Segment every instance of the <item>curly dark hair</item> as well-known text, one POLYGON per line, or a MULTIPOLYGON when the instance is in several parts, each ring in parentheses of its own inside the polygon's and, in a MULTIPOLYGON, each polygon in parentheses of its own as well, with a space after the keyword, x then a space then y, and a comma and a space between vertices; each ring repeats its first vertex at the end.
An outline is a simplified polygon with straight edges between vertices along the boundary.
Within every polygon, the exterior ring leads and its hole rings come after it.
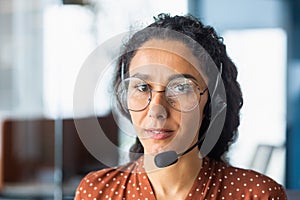
MULTIPOLYGON (((219 70, 222 64, 222 72, 221 76, 224 84, 227 102, 227 108, 225 122, 223 129, 219 138, 213 149, 209 152, 207 156, 213 159, 220 161, 227 162, 226 153, 229 149, 229 146, 236 140, 238 127, 240 123, 240 110, 243 104, 243 99, 239 84, 237 81, 237 71, 236 67, 226 53, 226 47, 223 42, 223 38, 219 37, 214 29, 210 26, 204 26, 202 22, 192 15, 178 16, 171 16, 168 14, 160 14, 156 17, 154 17, 155 22, 134 34, 125 45, 122 53, 118 60, 117 67, 118 67, 115 79, 115 84, 119 83, 121 78, 121 73, 125 74, 128 72, 130 63, 138 48, 142 46, 146 42, 152 39, 170 39, 180 41, 186 44, 203 65, 203 53, 192 44, 183 38, 172 36, 167 31, 176 31, 187 36, 197 42, 209 55, 219 70), (165 30, 165 31, 158 30, 159 28, 165 30)), ((210 97, 204 109, 204 118, 201 125, 199 136, 205 132, 210 122, 210 109, 210 97)), ((137 137, 135 144, 131 147, 130 151, 134 153, 145 153, 142 144, 137 137)), ((131 154, 131 160, 137 159, 139 154, 131 154)), ((123 113, 129 117, 129 114, 123 111, 123 113)), ((200 143, 199 148, 200 150, 201 145, 200 143)))

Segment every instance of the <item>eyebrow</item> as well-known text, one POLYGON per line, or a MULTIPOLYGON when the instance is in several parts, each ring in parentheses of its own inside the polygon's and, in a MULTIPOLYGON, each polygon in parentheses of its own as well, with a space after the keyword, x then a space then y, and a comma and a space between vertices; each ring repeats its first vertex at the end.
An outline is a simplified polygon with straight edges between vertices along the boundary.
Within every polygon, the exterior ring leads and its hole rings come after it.
POLYGON ((149 75, 147 74, 136 73, 134 74, 130 77, 134 77, 139 78, 143 80, 149 80, 149 75))
MULTIPOLYGON (((168 78, 168 82, 174 79, 183 77, 189 79, 194 79, 192 80, 197 81, 197 79, 193 76, 190 74, 174 74, 169 77, 168 78)), ((134 77, 142 79, 146 81, 149 81, 150 77, 148 74, 136 73, 134 74, 130 77, 134 77)))
POLYGON ((183 77, 189 79, 194 79, 192 80, 197 81, 197 79, 193 76, 190 74, 175 74, 171 76, 168 78, 168 81, 170 81, 174 79, 183 77))

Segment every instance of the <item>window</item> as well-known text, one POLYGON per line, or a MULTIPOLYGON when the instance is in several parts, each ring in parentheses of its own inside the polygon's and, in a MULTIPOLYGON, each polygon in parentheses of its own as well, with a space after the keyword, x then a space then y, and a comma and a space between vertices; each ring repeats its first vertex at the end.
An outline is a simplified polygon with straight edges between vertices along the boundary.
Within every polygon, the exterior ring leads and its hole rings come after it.
MULTIPOLYGON (((179 0, 173 1, 167 1, 151 0, 143 1, 135 0, 120 2, 105 0, 99 0, 91 7, 70 5, 58 6, 60 5, 49 6, 45 9, 44 20, 44 111, 47 116, 65 116, 69 117, 73 116, 73 95, 74 85, 79 71, 85 60, 96 47, 116 35, 127 31, 132 28, 140 28, 143 23, 147 23, 154 20, 152 17, 157 15, 162 12, 167 12, 171 14, 185 14, 187 11, 187 2, 179 0)), ((95 111, 99 115, 107 114, 110 110, 109 96, 102 95, 94 110, 90 110, 82 104, 82 115, 93 115, 95 111)), ((107 82, 103 82, 101 87, 102 93, 107 95, 107 82)), ((99 77, 89 77, 92 79, 99 79, 99 77)))

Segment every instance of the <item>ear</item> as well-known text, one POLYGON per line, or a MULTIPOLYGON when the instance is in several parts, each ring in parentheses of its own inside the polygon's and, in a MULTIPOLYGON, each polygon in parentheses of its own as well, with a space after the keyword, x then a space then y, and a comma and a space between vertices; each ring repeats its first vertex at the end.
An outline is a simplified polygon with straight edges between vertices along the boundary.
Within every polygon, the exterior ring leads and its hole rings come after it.
POLYGON ((210 98, 209 98, 205 106, 204 105, 203 114, 203 118, 201 124, 201 126, 199 130, 199 136, 204 135, 209 126, 211 119, 211 107, 210 98))
POLYGON ((205 106, 204 105, 203 114, 204 119, 206 119, 210 121, 211 115, 211 102, 209 97, 208 99, 205 106))

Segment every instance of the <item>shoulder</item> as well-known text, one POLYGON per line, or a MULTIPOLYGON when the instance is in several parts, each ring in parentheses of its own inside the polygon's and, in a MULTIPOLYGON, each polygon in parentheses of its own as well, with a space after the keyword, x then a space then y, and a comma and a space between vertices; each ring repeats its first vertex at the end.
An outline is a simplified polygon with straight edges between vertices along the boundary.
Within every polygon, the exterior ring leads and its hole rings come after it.
POLYGON ((109 197, 113 196, 117 198, 123 196, 123 191, 125 190, 126 184, 136 173, 132 172, 138 172, 139 168, 137 162, 133 162, 126 165, 117 167, 103 169, 101 170, 92 172, 86 175, 81 181, 77 188, 76 193, 75 199, 90 198, 96 198, 96 199, 105 197, 105 196, 109 197))
POLYGON ((286 199, 286 194, 283 186, 279 184, 271 178, 258 172, 252 170, 244 169, 239 168, 228 165, 222 162, 212 161, 214 160, 208 160, 207 163, 214 172, 218 177, 224 190, 227 190, 228 195, 237 195, 241 198, 245 198, 249 197, 253 198, 270 199, 286 199))
POLYGON ((133 163, 129 163, 129 164, 122 166, 107 168, 97 171, 95 171, 91 172, 84 177, 81 182, 83 184, 89 183, 89 185, 93 185, 91 183, 105 182, 109 182, 112 178, 114 181, 114 178, 123 177, 127 175, 134 170, 135 166, 135 164, 133 163))
POLYGON ((125 169, 129 168, 127 167, 132 167, 132 163, 131 165, 124 166, 111 168, 108 168, 97 171, 91 172, 84 177, 81 181, 77 188, 76 193, 76 198, 74 199, 80 199, 84 197, 88 197, 89 198, 93 197, 97 197, 102 194, 105 194, 109 188, 118 187, 122 187, 123 183, 126 179, 128 175, 128 173, 125 169))

